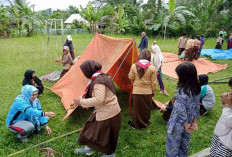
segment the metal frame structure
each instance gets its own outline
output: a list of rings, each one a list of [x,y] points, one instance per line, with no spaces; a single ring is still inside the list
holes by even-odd
[[[63,23],[63,19],[48,19],[48,22],[46,19],[45,24],[45,26],[44,31],[45,29],[44,33],[43,46],[43,50],[44,48],[46,37],[47,33],[48,35],[47,40],[47,44],[45,52],[45,58],[47,55],[48,47],[51,33],[50,32],[51,28],[52,30],[53,22],[55,26],[55,31],[56,45],[57,48],[57,25],[56,25],[58,20],[59,22],[60,20],[61,26],[62,42],[62,47],[64,43],[64,32]],[[50,26],[48,33],[47,31],[47,27]]]

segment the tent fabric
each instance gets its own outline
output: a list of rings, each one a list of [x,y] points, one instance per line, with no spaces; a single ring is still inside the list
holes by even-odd
[[[223,59],[225,60],[232,59],[232,49],[227,50],[215,49],[202,49],[201,54],[207,56],[209,56],[213,59]]]
[[[55,71],[53,72],[52,72],[44,76],[40,77],[40,80],[43,81],[57,82],[59,80],[61,71]]]
[[[162,53],[165,59],[162,68],[162,73],[169,76],[174,78],[178,78],[175,71],[176,67],[180,64],[184,62],[179,60],[177,55],[172,53]],[[226,64],[222,65],[211,62],[208,60],[202,59],[198,59],[200,60],[194,60],[193,63],[196,67],[199,76],[199,74],[202,74],[215,73],[219,71],[227,68],[229,66]]]
[[[83,74],[80,68],[80,66],[85,60],[90,59],[97,61],[102,64],[102,71],[109,74],[114,80],[118,87],[126,92],[130,92],[131,88],[130,81],[128,75],[130,68],[132,64],[138,61],[138,57],[137,48],[135,43],[133,39],[118,38],[108,37],[97,33],[88,46],[84,52],[74,65],[51,89],[55,93],[61,97],[61,101],[64,107],[67,111],[64,121],[75,109],[69,109],[70,105],[76,97],[81,97],[84,93],[85,89],[89,81]],[[115,78],[114,76],[116,72],[117,72]]]

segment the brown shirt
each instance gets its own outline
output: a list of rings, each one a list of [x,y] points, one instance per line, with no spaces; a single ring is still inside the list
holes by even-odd
[[[196,46],[200,48],[201,44],[201,42],[197,39],[195,39],[194,42],[194,46]]]
[[[68,54],[63,54],[62,58],[63,64],[63,69],[68,70],[72,67],[70,66],[73,65],[73,60],[70,54],[71,53],[66,53]]]
[[[138,75],[137,69],[135,64],[133,64],[131,68],[128,76],[129,78],[133,83],[133,94],[155,94],[156,89],[157,73],[156,68],[152,65],[149,66],[146,71],[143,77],[140,79]]]
[[[194,47],[194,40],[193,39],[189,39],[186,44],[186,45],[185,49],[189,49]]]
[[[187,39],[182,36],[182,37],[179,38],[178,44],[178,48],[185,48],[186,46]]]
[[[88,99],[82,98],[80,101],[81,105],[84,107],[95,107],[96,117],[96,121],[102,121],[113,117],[118,114],[121,110],[116,96],[109,88],[102,84],[94,84],[92,95],[92,98],[86,98]]]

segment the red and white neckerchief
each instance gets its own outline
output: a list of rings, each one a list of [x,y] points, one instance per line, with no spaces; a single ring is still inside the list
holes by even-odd
[[[145,69],[152,64],[147,60],[143,59],[141,60],[140,60],[135,64],[137,64],[144,69]]]
[[[85,92],[82,97],[83,98],[85,98],[89,89],[91,84],[94,79],[102,73],[102,71],[100,70],[98,71],[92,75],[92,76],[85,90]]]

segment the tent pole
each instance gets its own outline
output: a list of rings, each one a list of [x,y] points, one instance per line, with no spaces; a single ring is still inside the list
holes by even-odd
[[[131,47],[124,58],[119,67],[115,73],[112,79],[113,81],[115,77],[119,71],[122,65],[127,57],[133,46],[133,44]]]
[[[132,85],[130,91],[129,96],[128,109],[128,113],[130,116],[131,112],[131,103],[132,97],[133,87]],[[135,64],[134,63],[135,47],[135,38],[133,38],[133,43],[132,56],[132,61],[131,65]]]

